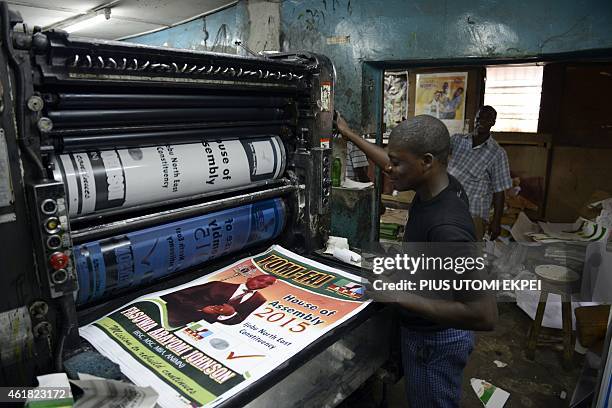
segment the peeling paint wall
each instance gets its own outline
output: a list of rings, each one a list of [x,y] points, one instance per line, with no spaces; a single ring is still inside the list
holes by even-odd
[[[362,119],[362,101],[371,100],[370,92],[374,87],[368,67],[364,67],[363,61],[379,61],[422,60],[476,57],[511,58],[580,50],[612,47],[612,6],[609,0],[514,0],[296,0],[240,0],[237,5],[183,25],[128,40],[136,43],[200,50],[245,54],[244,50],[234,47],[234,40],[242,40],[252,51],[273,50],[291,51],[306,50],[321,53],[331,58],[337,70],[336,105],[353,125],[372,121]]]
[[[612,6],[609,0],[543,0],[539,1],[471,0],[391,0],[379,1],[357,0],[286,0],[281,3],[281,45],[283,51],[308,50],[324,54],[331,58],[337,70],[336,105],[353,125],[361,123],[362,98],[368,98],[367,89],[362,96],[362,61],[376,61],[481,57],[522,57],[543,54],[612,47]]]
[[[127,41],[147,45],[164,46],[176,48],[237,54],[237,50],[234,44],[235,40],[239,38],[239,27],[237,6],[233,6],[228,8],[184,24],[157,32],[136,37],[126,40]]]
[[[281,20],[280,13],[280,2],[263,0],[241,0],[234,6],[178,26],[153,33],[132,38],[125,41],[149,45],[166,46],[175,48],[238,54],[243,55],[247,54],[245,50],[234,45],[236,40],[240,40],[251,50],[255,52],[266,51],[280,51],[280,45],[279,41]]]
[[[280,2],[261,0],[248,0],[246,4],[249,22],[249,32],[247,44],[250,49],[256,52],[265,51],[280,51],[280,45],[279,41],[280,33]]]

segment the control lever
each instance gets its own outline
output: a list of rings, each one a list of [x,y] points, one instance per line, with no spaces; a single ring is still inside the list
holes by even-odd
[[[307,128],[301,128],[299,133],[298,140],[298,148],[303,148],[303,149],[307,148],[307,142],[306,138],[309,131],[309,129]]]
[[[233,44],[242,48],[248,53],[255,57],[260,57],[259,55],[250,49],[239,40],[236,40]],[[265,58],[265,55],[264,56]]]

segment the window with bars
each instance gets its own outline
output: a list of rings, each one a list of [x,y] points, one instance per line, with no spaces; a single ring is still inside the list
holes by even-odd
[[[537,132],[542,88],[543,66],[531,65],[523,65],[519,66],[492,66],[486,68],[486,74],[484,104],[493,106],[497,112],[497,119],[492,131],[522,132]]]

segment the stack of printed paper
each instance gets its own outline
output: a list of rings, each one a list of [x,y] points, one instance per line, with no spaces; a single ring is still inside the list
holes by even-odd
[[[558,223],[546,223],[540,222],[539,225],[543,232],[541,233],[530,233],[529,236],[536,241],[545,243],[569,241],[579,241],[583,242],[604,241],[608,239],[608,229],[594,222],[580,217],[577,221],[572,224]]]
[[[609,229],[595,222],[582,218],[573,223],[555,223],[533,222],[522,212],[521,212],[512,228],[511,235],[518,242],[524,243],[531,242],[549,243],[562,242],[584,242],[607,241],[609,237]]]

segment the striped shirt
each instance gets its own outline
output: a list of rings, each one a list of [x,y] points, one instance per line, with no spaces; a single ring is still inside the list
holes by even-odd
[[[348,141],[347,144],[346,170],[346,178],[349,178],[355,180],[355,168],[364,167],[368,167],[368,160],[365,154],[356,146],[352,142]]]
[[[477,147],[472,147],[472,134],[456,134],[451,137],[451,156],[448,167],[448,172],[454,176],[463,185],[469,200],[471,214],[488,221],[493,193],[504,191],[512,186],[507,154],[503,148],[491,137]]]

